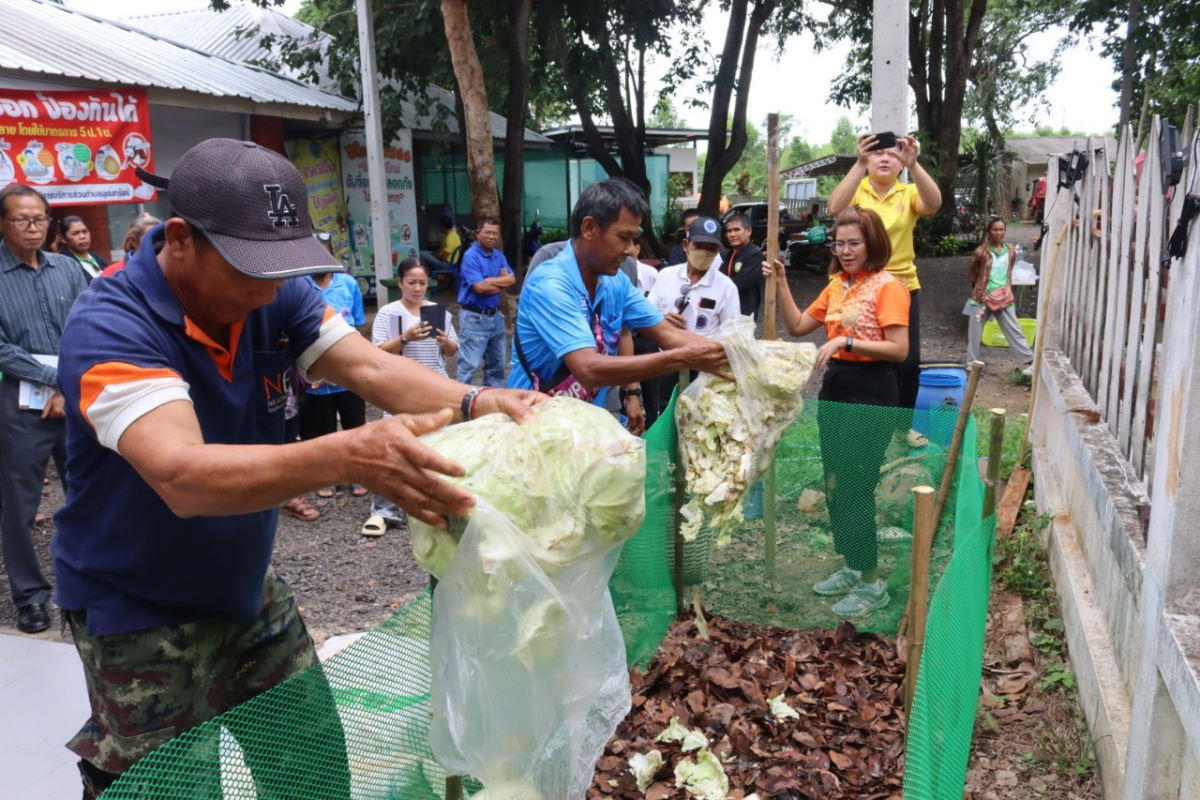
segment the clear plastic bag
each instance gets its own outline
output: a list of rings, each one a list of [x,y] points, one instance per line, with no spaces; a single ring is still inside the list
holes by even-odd
[[[520,426],[498,414],[423,437],[432,447],[462,462],[469,475],[457,481],[474,491],[478,505],[450,534],[413,522],[414,553],[441,579],[435,592],[431,651],[433,720],[429,738],[434,754],[449,774],[469,774],[483,781],[487,800],[572,800],[583,797],[604,746],[631,707],[624,643],[607,587],[623,542],[639,530],[644,513],[645,443],[627,433],[608,412],[577,400],[556,398],[538,407],[534,421]]]
[[[684,520],[682,531],[685,539],[694,540],[705,522],[718,531],[717,545],[727,544],[730,525],[743,520],[742,499],[771,464],[775,447],[804,407],[800,394],[815,365],[817,349],[813,344],[755,340],[755,321],[745,316],[725,321],[713,338],[724,346],[736,384],[704,372],[679,397],[676,416],[689,500],[681,510]]]

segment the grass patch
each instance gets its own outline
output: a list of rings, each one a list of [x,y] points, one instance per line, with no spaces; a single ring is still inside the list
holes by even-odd
[[[1017,460],[1020,453],[1026,418],[1026,414],[1006,414],[1003,441],[1001,452],[1001,466],[1000,479],[1005,482],[1011,474],[1013,467],[1018,465]],[[990,443],[991,412],[989,408],[972,408],[977,430],[977,451],[980,457],[987,457]],[[1020,465],[1028,468],[1032,450],[1031,447]]]

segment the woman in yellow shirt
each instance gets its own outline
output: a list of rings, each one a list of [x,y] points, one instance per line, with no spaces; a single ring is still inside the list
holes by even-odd
[[[835,214],[852,205],[875,211],[883,221],[891,246],[891,257],[886,268],[904,283],[911,295],[908,357],[895,368],[900,391],[899,406],[914,409],[919,387],[920,365],[920,285],[914,260],[913,231],[918,218],[932,216],[941,206],[942,198],[937,184],[918,161],[919,143],[914,136],[897,136],[895,148],[876,148],[877,140],[873,133],[858,136],[858,160],[831,194],[828,205],[829,213]],[[907,168],[914,182],[908,185],[898,180],[900,172]],[[916,445],[920,435],[910,431],[910,443]]]

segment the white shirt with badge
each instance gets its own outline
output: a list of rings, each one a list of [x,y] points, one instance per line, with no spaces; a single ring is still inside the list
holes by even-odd
[[[740,301],[737,288],[730,278],[719,272],[715,264],[692,286],[687,296],[687,304],[680,312],[687,322],[687,330],[706,337],[712,337],[724,321],[740,315]],[[683,286],[690,283],[687,274],[687,263],[661,269],[648,297],[649,301],[662,313],[677,312],[676,301],[681,295]]]
[[[658,276],[658,270],[652,266],[639,260],[637,263],[637,289],[642,292],[644,296],[648,296],[656,281]]]

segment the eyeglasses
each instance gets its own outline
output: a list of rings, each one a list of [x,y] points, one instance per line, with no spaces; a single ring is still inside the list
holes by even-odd
[[[864,242],[857,240],[851,240],[847,241],[837,241],[832,243],[831,247],[834,252],[839,252],[844,249],[855,251],[861,248],[864,244]]]
[[[51,222],[51,218],[47,216],[42,216],[34,218],[16,217],[15,218],[5,217],[5,219],[21,230],[30,230],[35,228],[42,229],[47,228]]]
[[[694,285],[690,283],[686,283],[682,285],[680,295],[675,302],[675,308],[678,313],[682,313],[687,304],[687,298]]]

